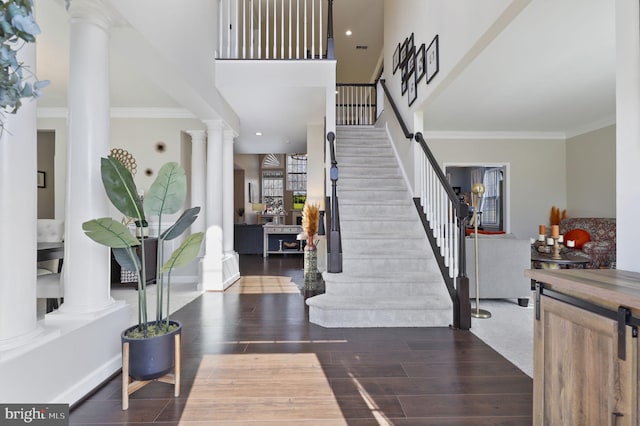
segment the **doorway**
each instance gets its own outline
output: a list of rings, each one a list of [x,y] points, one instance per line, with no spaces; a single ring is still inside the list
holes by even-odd
[[[477,164],[445,164],[445,174],[450,184],[463,200],[471,204],[471,188],[474,183],[481,183],[486,187],[479,206],[479,226],[485,230],[510,232],[510,213],[508,196],[509,192],[509,164],[493,164],[479,163]]]

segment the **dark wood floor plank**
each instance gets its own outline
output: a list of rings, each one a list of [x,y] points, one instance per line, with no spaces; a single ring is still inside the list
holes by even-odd
[[[531,425],[532,405],[532,380],[470,332],[445,328],[409,328],[329,329],[308,323],[308,312],[301,293],[268,294],[212,293],[204,294],[171,316],[184,324],[182,343],[182,392],[179,398],[172,397],[173,387],[164,383],[152,383],[130,396],[129,411],[121,411],[121,377],[117,374],[83,402],[72,408],[70,420],[73,425],[129,424],[150,425],[268,425],[286,426],[389,425],[412,426],[449,425]],[[268,261],[259,256],[241,256],[241,274],[288,276],[301,288],[303,282],[302,257],[270,257]]]

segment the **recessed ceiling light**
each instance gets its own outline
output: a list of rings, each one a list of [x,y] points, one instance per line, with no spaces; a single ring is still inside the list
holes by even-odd
[[[347,30],[345,34],[348,36],[351,36],[352,35],[352,31],[351,30]]]
[[[262,136],[262,132],[256,132],[255,135],[258,136]]]

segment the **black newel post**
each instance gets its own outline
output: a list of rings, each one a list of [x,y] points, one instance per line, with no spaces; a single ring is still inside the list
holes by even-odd
[[[334,50],[333,22],[333,0],[328,0],[328,11],[327,34],[327,59],[335,59]]]

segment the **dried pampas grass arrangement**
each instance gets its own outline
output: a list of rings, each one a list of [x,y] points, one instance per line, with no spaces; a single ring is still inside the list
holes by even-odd
[[[303,210],[302,219],[302,226],[304,231],[309,239],[312,240],[312,236],[316,235],[318,230],[319,209],[319,205],[314,203],[306,203]]]
[[[562,220],[566,218],[567,218],[567,214],[566,209],[562,210],[562,212],[561,213],[559,208],[555,206],[551,206],[550,217],[550,225],[559,225],[561,221]]]

